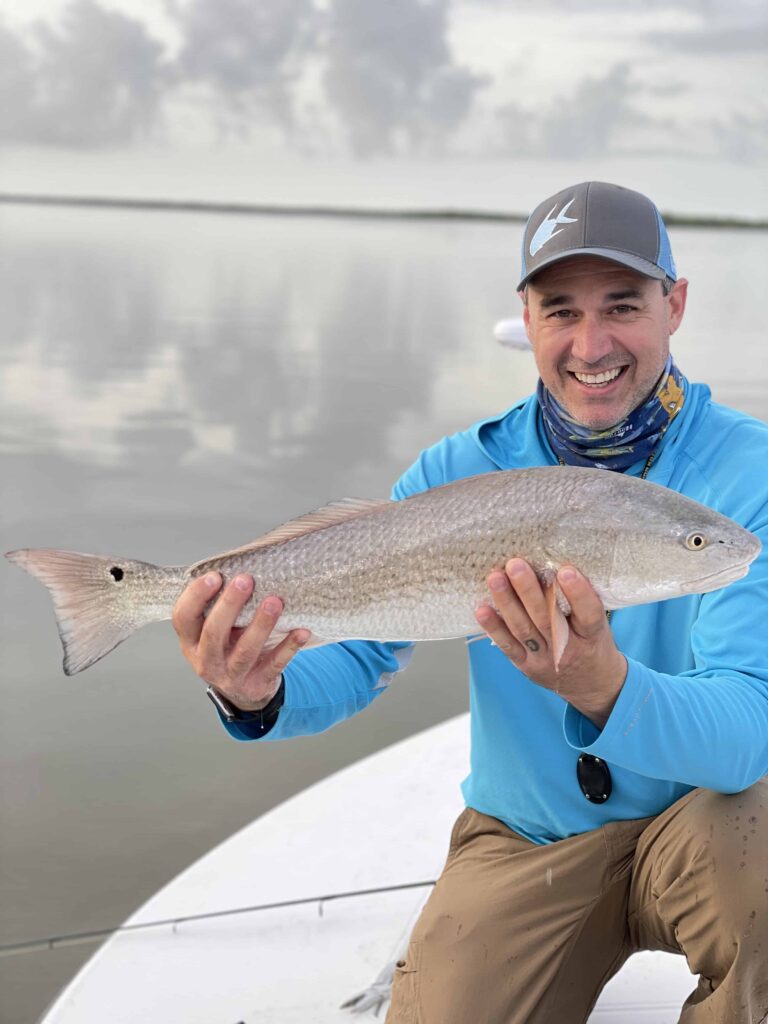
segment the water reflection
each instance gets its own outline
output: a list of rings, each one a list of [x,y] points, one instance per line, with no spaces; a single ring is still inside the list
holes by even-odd
[[[525,391],[532,378],[530,358],[493,350],[488,331],[493,318],[514,309],[512,290],[517,228],[337,223],[222,218],[217,231],[203,218],[135,213],[15,210],[3,210],[3,243],[0,249],[0,303],[3,310],[0,451],[17,456],[56,451],[83,464],[128,468],[151,477],[179,469],[222,476],[243,471],[288,485],[298,471],[328,494],[360,463],[387,463],[392,435],[403,422],[423,422],[428,441],[436,391],[440,393],[439,421],[454,398],[461,411],[491,412],[496,391],[502,406]],[[679,231],[678,254],[687,247],[704,272],[693,280],[691,319],[703,319],[713,297],[701,291],[701,278],[714,280],[726,307],[710,318],[684,366],[707,363],[707,338],[718,344],[713,320],[742,316],[738,340],[749,346],[753,320],[744,315],[744,303],[753,301],[748,279],[766,258],[763,235]],[[725,368],[719,356],[714,381],[761,415],[763,390],[753,372],[746,378]]]
[[[3,323],[0,452],[19,457],[55,452],[82,465],[96,465],[156,482],[170,471],[230,480],[247,472],[252,484],[269,481],[271,487],[330,496],[360,467],[390,464],[389,434],[402,420],[419,419],[427,442],[436,365],[449,363],[460,346],[461,289],[435,265],[445,241],[440,230],[372,225],[223,220],[230,230],[224,235],[202,228],[180,239],[184,218],[168,216],[175,229],[167,234],[155,215],[5,210],[0,305],[14,312]],[[146,219],[144,234],[124,233],[125,218]],[[485,329],[478,340],[488,347]]]

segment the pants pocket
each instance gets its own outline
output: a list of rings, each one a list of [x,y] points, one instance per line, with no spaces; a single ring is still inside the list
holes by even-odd
[[[405,960],[399,960],[396,965],[394,974],[390,1009],[386,1019],[386,1024],[418,1024],[419,970],[420,966],[422,945],[421,941],[412,941],[408,948]]]

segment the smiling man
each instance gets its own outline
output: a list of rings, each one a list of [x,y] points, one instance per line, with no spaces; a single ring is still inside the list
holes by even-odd
[[[488,598],[475,615],[487,638],[470,646],[471,771],[462,786],[466,807],[453,827],[447,861],[395,974],[388,1024],[582,1024],[606,982],[636,949],[663,949],[684,954],[699,981],[680,1013],[683,1024],[758,1024],[768,1011],[768,766],[768,649],[764,641],[768,593],[768,427],[713,401],[707,386],[688,382],[671,357],[668,344],[684,315],[688,282],[678,278],[665,226],[651,200],[617,185],[589,182],[563,190],[536,208],[525,229],[519,294],[540,377],[536,394],[424,451],[393,488],[396,499],[472,474],[541,465],[582,465],[649,478],[727,514],[762,538],[764,549],[746,577],[719,591],[619,610],[609,619],[588,580],[566,565],[557,578],[571,606],[568,641],[557,669],[546,599],[535,573],[519,558],[489,573]],[[271,651],[264,646],[283,609],[279,595],[267,596],[250,626],[233,628],[254,584],[246,575],[229,583],[206,619],[203,610],[222,584],[216,576],[192,582],[177,604],[174,621],[186,657],[204,680],[231,734],[240,739],[280,739],[323,730],[370,705],[411,657],[409,645],[352,641],[297,653],[309,636],[297,629]]]
[[[669,355],[669,339],[682,321],[688,285],[684,280],[662,284],[595,256],[569,258],[542,271],[525,289],[524,321],[533,343],[543,391],[551,406],[555,400],[573,423],[588,431],[605,431],[604,440],[608,446],[618,435],[612,428],[623,423],[633,410],[640,407],[659,381]]]

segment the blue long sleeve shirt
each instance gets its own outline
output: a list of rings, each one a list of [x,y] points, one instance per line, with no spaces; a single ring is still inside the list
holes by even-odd
[[[768,645],[765,638],[768,590],[768,425],[712,402],[707,386],[692,385],[681,412],[668,429],[648,478],[726,514],[758,535],[764,548],[746,577],[716,592],[617,610],[611,621],[617,645],[628,659],[628,677],[602,731],[556,694],[531,682],[486,638],[468,647],[471,725],[471,771],[461,786],[467,805],[495,817],[534,842],[545,843],[593,829],[606,822],[656,815],[695,786],[726,792],[740,792],[768,772]],[[285,672],[286,700],[266,741],[322,731],[369,705],[408,662],[414,645],[352,641],[299,653]],[[445,439],[423,452],[393,488],[395,500],[476,473],[557,463],[544,434],[537,401],[533,395],[502,414]],[[576,759],[582,751],[601,757],[610,765],[614,790],[605,805],[586,802],[576,778]],[[238,739],[258,738],[258,727],[236,722],[226,727]],[[626,472],[640,476],[644,465],[640,462]]]

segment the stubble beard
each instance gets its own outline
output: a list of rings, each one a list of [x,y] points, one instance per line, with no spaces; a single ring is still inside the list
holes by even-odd
[[[608,430],[622,422],[636,409],[645,403],[657,388],[666,363],[667,355],[650,383],[646,380],[641,384],[636,384],[632,391],[624,400],[618,414],[614,411],[601,414],[598,406],[591,414],[587,398],[579,415],[573,411],[565,394],[566,387],[558,387],[559,394],[551,391],[558,402],[573,420],[589,430],[600,432]],[[569,381],[570,377],[567,370],[558,369],[558,381]],[[634,362],[628,366],[626,373],[631,373],[638,365]],[[596,395],[595,406],[601,400]],[[600,372],[598,369],[589,372]]]

